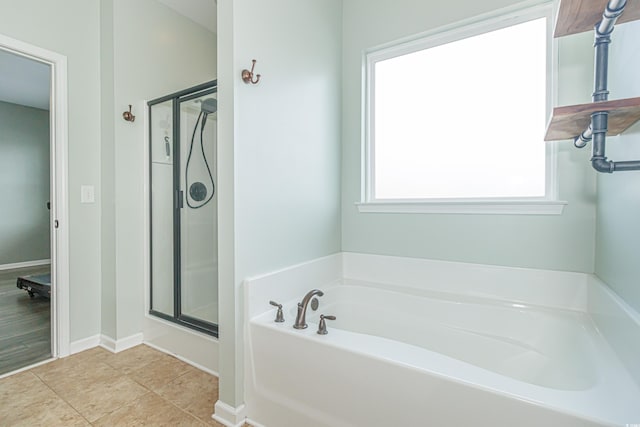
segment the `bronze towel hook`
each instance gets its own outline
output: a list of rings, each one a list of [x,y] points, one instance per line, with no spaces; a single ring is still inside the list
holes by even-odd
[[[247,84],[251,83],[255,85],[259,82],[261,75],[256,73],[255,77],[256,77],[254,81],[254,70],[256,62],[255,58],[252,61],[252,65],[251,70],[244,69],[242,72],[242,80]]]
[[[133,122],[135,121],[135,117],[132,113],[132,106],[133,105],[129,104],[129,111],[125,111],[123,114],[123,117],[125,121]]]

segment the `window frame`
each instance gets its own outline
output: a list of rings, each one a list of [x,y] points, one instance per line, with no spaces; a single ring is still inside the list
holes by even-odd
[[[361,194],[361,200],[356,204],[360,212],[416,213],[514,214],[560,215],[567,202],[558,200],[557,165],[557,145],[540,141],[545,147],[545,195],[541,197],[460,198],[398,199],[376,199],[374,174],[375,156],[375,66],[378,62],[523,23],[543,17],[547,18],[547,88],[546,117],[550,114],[553,105],[557,105],[557,45],[553,37],[554,19],[553,1],[546,0],[527,3],[526,7],[510,7],[435,29],[412,38],[393,42],[364,52],[363,65],[363,97],[362,101],[363,123]]]

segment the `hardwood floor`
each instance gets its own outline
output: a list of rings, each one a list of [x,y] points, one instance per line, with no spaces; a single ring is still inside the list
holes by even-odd
[[[29,268],[0,271],[0,375],[47,359],[51,357],[50,308],[50,299],[38,296],[31,298],[26,291],[16,287],[16,277],[33,274],[47,274],[50,269],[49,265]]]

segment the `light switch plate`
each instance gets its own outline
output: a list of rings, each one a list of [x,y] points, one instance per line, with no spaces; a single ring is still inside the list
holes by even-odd
[[[94,186],[90,185],[82,185],[81,188],[81,203],[87,204],[94,203],[95,203],[95,193]]]

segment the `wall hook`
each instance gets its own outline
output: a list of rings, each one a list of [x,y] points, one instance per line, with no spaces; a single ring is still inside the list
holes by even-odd
[[[129,104],[129,111],[127,111],[123,112],[123,117],[125,121],[134,122],[135,120],[135,115],[132,114],[132,106],[133,105]]]
[[[242,80],[247,84],[251,83],[255,85],[259,82],[261,75],[256,73],[255,77],[256,77],[254,81],[254,69],[256,62],[255,58],[252,61],[252,65],[251,70],[244,69],[242,72]]]

